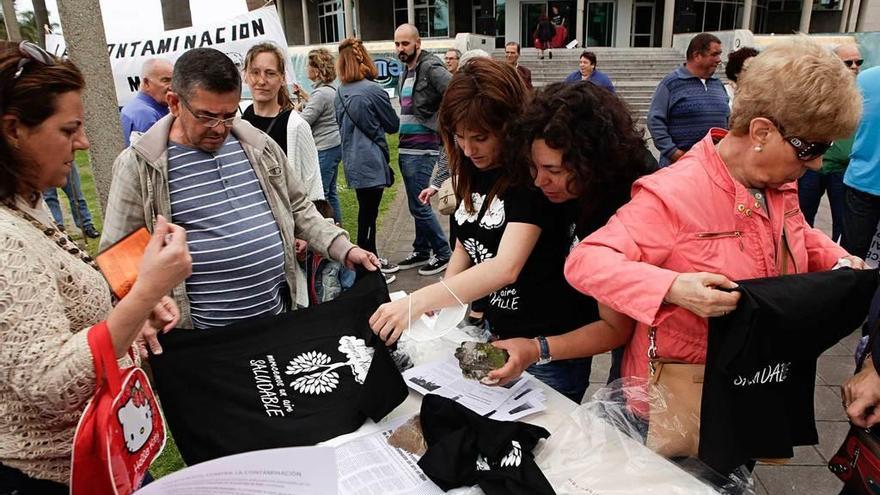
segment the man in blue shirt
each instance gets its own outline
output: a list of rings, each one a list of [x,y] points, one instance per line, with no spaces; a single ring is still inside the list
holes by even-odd
[[[563,81],[567,83],[572,83],[584,80],[592,82],[596,85],[607,89],[613,93],[617,93],[609,77],[605,74],[597,69],[597,57],[592,51],[584,51],[581,55],[579,61],[579,70],[573,72]]]
[[[722,48],[720,39],[710,33],[700,33],[691,40],[686,53],[687,61],[663,79],[654,92],[646,124],[660,154],[659,165],[663,167],[675,162],[714,127],[727,129],[730,110],[724,85],[713,75],[721,61]]]
[[[845,191],[844,195],[845,213],[842,245],[847,251],[856,256],[865,257],[869,250],[872,238],[877,230],[880,219],[880,67],[874,67],[861,72],[856,81],[863,97],[863,113],[861,122],[856,131],[849,163],[844,178]]]
[[[173,66],[169,61],[159,58],[153,58],[146,61],[142,66],[140,87],[135,97],[122,108],[120,117],[123,135],[126,147],[130,145],[130,133],[135,132],[144,133],[157,121],[168,114],[168,104],[166,100],[166,95],[170,90],[172,78]]]

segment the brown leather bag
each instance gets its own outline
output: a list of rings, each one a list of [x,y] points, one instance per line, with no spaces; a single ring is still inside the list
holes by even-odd
[[[651,327],[649,352],[651,375],[649,381],[650,412],[646,442],[646,446],[665,457],[698,457],[699,443],[701,400],[705,369],[705,365],[665,361],[657,357],[655,342],[656,329]]]

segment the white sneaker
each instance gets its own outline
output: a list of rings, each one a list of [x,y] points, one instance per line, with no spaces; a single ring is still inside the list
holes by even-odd
[[[396,275],[392,274],[383,274],[383,275],[385,279],[386,285],[390,285],[392,283],[396,280]]]

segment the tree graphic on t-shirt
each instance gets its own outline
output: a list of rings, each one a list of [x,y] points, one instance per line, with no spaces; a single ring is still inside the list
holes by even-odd
[[[289,375],[305,375],[297,377],[290,385],[297,392],[316,395],[334,391],[339,384],[340,376],[336,369],[349,366],[355,379],[359,384],[363,384],[370,366],[373,353],[373,348],[366,346],[365,340],[350,336],[344,336],[340,338],[338,350],[346,355],[348,360],[344,362],[333,363],[331,357],[323,352],[311,351],[299,355],[290,361],[285,372]]]

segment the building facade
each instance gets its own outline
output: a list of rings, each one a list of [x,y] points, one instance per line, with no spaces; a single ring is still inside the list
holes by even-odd
[[[496,47],[502,47],[506,41],[517,41],[525,47],[534,46],[534,33],[540,16],[546,14],[557,27],[556,44],[564,44],[576,39],[583,46],[645,47],[670,45],[673,33],[749,29],[757,34],[788,34],[798,31],[817,33],[880,30],[880,0],[527,0],[277,0],[291,45],[338,42],[351,32],[368,42],[392,39],[395,26],[412,21],[426,38],[449,38],[464,32],[496,35]]]

